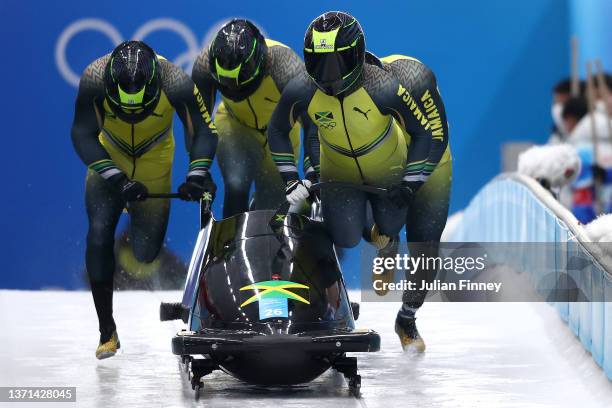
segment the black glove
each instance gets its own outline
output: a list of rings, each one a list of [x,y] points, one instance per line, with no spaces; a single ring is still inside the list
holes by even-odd
[[[205,192],[209,192],[212,194],[213,198],[217,188],[210,175],[208,174],[205,176],[189,176],[184,183],[179,186],[178,192],[181,199],[187,201],[197,201],[201,199]]]
[[[418,187],[412,182],[402,181],[402,182],[393,186],[388,189],[387,198],[392,202],[399,208],[403,208],[408,206],[411,202]]]
[[[138,201],[142,201],[146,199],[148,195],[148,190],[146,186],[138,181],[130,180],[126,175],[122,173],[114,176],[109,179],[114,185],[117,190],[121,195],[123,199],[127,202]]]
[[[305,177],[305,179],[310,181],[313,184],[319,183],[320,179],[320,177],[317,173],[317,172],[313,170],[313,171],[306,172]]]
[[[604,184],[606,180],[606,169],[602,167],[597,164],[594,164],[591,166],[592,170],[593,179],[599,183]]]

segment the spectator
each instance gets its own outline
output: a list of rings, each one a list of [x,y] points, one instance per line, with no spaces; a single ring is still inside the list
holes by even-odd
[[[566,135],[571,135],[578,124],[588,113],[588,106],[586,100],[582,97],[569,97],[564,103],[561,115],[561,120],[562,126],[566,133]]]
[[[562,115],[563,109],[566,102],[571,99],[571,80],[568,78],[558,82],[553,88],[553,96],[552,100],[551,113],[553,119],[553,123],[552,133],[549,139],[549,144],[555,144],[564,142],[568,133],[563,124]],[[586,86],[584,81],[580,81],[579,90],[580,95],[584,95]]]

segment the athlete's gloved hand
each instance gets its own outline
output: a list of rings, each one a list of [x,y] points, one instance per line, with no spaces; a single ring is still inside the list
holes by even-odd
[[[399,208],[407,207],[411,202],[414,196],[417,187],[411,182],[406,181],[402,181],[402,182],[393,186],[388,189],[387,198],[392,202]]]
[[[313,183],[309,180],[291,180],[286,185],[286,199],[290,204],[295,206],[300,204],[310,196],[309,188]]]
[[[139,201],[145,200],[148,195],[148,190],[146,186],[138,181],[130,180],[125,174],[121,173],[114,176],[110,178],[110,180],[126,202]]]
[[[316,171],[313,170],[311,171],[306,172],[305,177],[305,179],[309,181],[313,184],[315,184],[319,182],[320,180],[320,178]]]
[[[178,192],[181,199],[187,201],[197,201],[201,199],[205,192],[210,192],[214,197],[217,187],[209,173],[204,176],[189,176],[184,183],[179,186]]]
[[[307,171],[304,178],[312,183],[311,185],[316,184],[320,182],[320,176],[317,172],[313,170],[314,171]],[[320,191],[318,190],[314,192],[314,196],[318,198],[320,201]],[[312,198],[312,194],[311,192],[311,196]]]

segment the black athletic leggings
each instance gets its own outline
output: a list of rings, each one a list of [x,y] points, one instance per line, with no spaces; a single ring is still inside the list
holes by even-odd
[[[408,208],[406,219],[406,237],[408,249],[412,256],[418,256],[422,254],[426,257],[434,257],[438,255],[439,242],[447,221],[449,205],[452,171],[452,161],[447,161],[439,166],[417,193],[414,199]],[[412,312],[421,307],[427,294],[427,290],[421,291],[406,291],[403,295],[403,305],[400,315],[405,311]],[[406,272],[406,279],[416,282],[417,287],[421,287],[421,281],[433,282],[437,274],[437,270],[430,270],[422,267],[412,275]]]
[[[325,224],[335,244],[341,247],[353,247],[357,245],[366,231],[370,230],[373,221],[377,224],[380,232],[391,237],[397,236],[402,227],[406,225],[406,238],[409,250],[413,256],[437,256],[439,242],[447,221],[452,177],[452,160],[439,165],[427,181],[418,191],[408,208],[399,209],[384,197],[367,194],[353,189],[342,187],[323,188],[321,192],[322,209]],[[403,296],[403,307],[399,314],[413,315],[416,310],[421,307],[428,293],[424,291],[406,291]],[[416,282],[418,288],[423,280],[432,282],[438,271],[423,268],[412,274],[406,273],[406,279]],[[371,206],[371,216],[367,207],[368,201]]]
[[[406,210],[398,208],[390,201],[384,197],[363,192],[349,187],[324,186],[321,190],[321,197],[322,211],[325,225],[330,234],[335,245],[345,248],[355,247],[360,241],[366,228],[371,227],[371,222],[368,218],[367,203],[371,205],[372,215],[381,233],[393,237],[397,236],[405,222]]]
[[[89,223],[87,238],[86,259],[86,266],[99,322],[99,326],[101,335],[100,339],[103,343],[108,340],[116,328],[113,316],[113,280],[115,268],[114,243],[116,227],[126,203],[107,181],[95,173],[90,172],[87,177],[86,186],[86,206]],[[161,199],[151,199],[146,201],[130,203],[127,208],[131,219],[130,225],[129,238],[136,260],[147,263],[152,262],[157,256],[162,246],[167,228],[170,205],[169,200]]]

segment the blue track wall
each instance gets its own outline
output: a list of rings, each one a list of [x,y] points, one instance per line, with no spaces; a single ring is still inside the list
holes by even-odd
[[[3,0],[0,4],[0,35],[3,51],[3,62],[0,66],[4,96],[2,100],[5,191],[1,205],[3,232],[1,242],[3,266],[0,276],[0,288],[81,287],[86,223],[83,201],[85,167],[74,154],[69,135],[76,91],[69,74],[62,75],[59,68],[64,60],[72,72],[79,74],[88,62],[112,49],[115,40],[130,38],[152,19],[169,18],[183,24],[182,34],[162,29],[154,31],[145,38],[158,52],[171,60],[189,60],[189,46],[181,36],[192,39],[192,52],[200,47],[209,29],[217,23],[232,16],[248,17],[260,24],[270,37],[282,41],[299,51],[305,28],[312,19],[327,9],[347,9],[360,20],[365,30],[368,48],[377,54],[401,53],[416,56],[435,70],[447,106],[455,164],[452,209],[462,208],[481,186],[499,171],[500,142],[512,139],[544,140],[548,133],[550,86],[568,71],[568,4],[562,0],[498,1],[405,1],[347,2],[243,1],[221,2],[185,1],[77,1],[47,2],[28,0]],[[188,257],[195,238],[197,210],[193,205],[175,203],[168,233],[168,244],[182,257]],[[111,34],[110,38],[99,31],[82,31],[68,37],[67,48],[56,56],[56,47],[61,35],[72,24],[86,18],[94,18]],[[185,176],[186,156],[179,136],[174,177],[176,184]]]
[[[605,0],[570,0],[569,5],[571,22],[570,27],[571,34],[576,36],[579,41],[579,63],[580,71],[584,76],[586,61],[600,58],[604,67],[609,71],[612,69],[612,43],[610,40],[612,36],[612,27],[610,24],[610,16],[612,16],[612,2]]]

